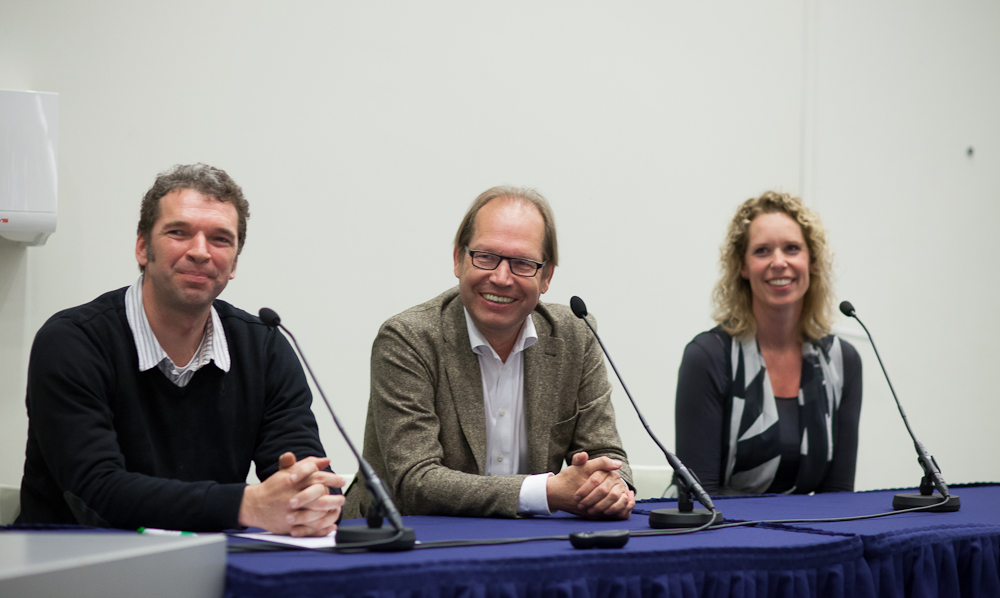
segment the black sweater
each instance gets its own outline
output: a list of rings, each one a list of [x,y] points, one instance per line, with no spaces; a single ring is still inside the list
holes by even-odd
[[[157,367],[140,373],[134,340],[125,313],[124,288],[104,294],[90,303],[57,313],[37,333],[31,351],[26,399],[29,425],[24,474],[22,482],[20,523],[76,523],[133,529],[141,526],[209,532],[238,527],[238,515],[251,459],[262,481],[277,470],[279,454],[290,450],[299,458],[324,455],[311,407],[311,395],[300,365],[285,338],[255,317],[217,299],[214,304],[224,327],[232,363],[227,374],[211,363],[198,370],[184,389],[172,384]]]

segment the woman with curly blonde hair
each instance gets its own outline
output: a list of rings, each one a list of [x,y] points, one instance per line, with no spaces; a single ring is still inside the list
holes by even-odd
[[[730,224],[721,251],[721,277],[713,292],[715,328],[696,337],[686,347],[678,378],[675,425],[678,456],[701,477],[702,484],[709,493],[737,494],[853,491],[862,385],[861,359],[852,345],[829,334],[832,320],[831,256],[824,229],[816,213],[792,195],[770,191],[742,203]]]

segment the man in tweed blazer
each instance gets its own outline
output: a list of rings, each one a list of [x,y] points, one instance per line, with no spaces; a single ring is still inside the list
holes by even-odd
[[[549,204],[534,191],[501,187],[488,190],[473,203],[456,237],[454,257],[459,286],[389,319],[380,329],[372,349],[371,386],[363,454],[389,488],[402,514],[421,514],[510,517],[563,510],[584,516],[627,519],[634,505],[634,493],[627,484],[631,476],[616,428],[602,352],[588,329],[566,306],[539,303],[539,296],[547,290],[557,259],[554,228]],[[371,498],[358,478],[346,496],[345,518],[366,515]]]

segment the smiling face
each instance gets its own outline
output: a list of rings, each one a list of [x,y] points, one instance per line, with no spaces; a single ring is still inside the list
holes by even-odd
[[[137,238],[136,259],[145,269],[143,288],[144,303],[159,310],[199,314],[207,311],[212,303],[235,275],[237,252],[237,235],[238,219],[236,207],[191,189],[179,189],[166,194],[159,201],[159,216],[154,224],[148,241],[142,235]]]
[[[799,224],[783,212],[760,214],[751,221],[748,233],[748,243],[741,272],[742,277],[750,282],[754,310],[800,309],[805,295],[809,288],[811,267],[809,250]]]
[[[454,273],[459,279],[460,296],[474,323],[499,354],[501,349],[515,341],[523,323],[537,304],[541,295],[547,291],[554,269],[547,265],[530,278],[513,275],[508,260],[502,260],[495,270],[483,270],[474,266],[464,248],[455,248],[454,253]],[[543,262],[542,245],[544,237],[544,220],[536,207],[523,201],[499,198],[491,201],[481,208],[475,218],[474,231],[467,248],[474,251],[485,251],[508,257],[519,258]]]

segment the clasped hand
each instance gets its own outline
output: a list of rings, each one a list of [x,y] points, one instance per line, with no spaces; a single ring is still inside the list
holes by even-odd
[[[635,505],[634,492],[629,489],[617,470],[622,466],[622,462],[605,456],[590,459],[585,451],[574,455],[570,465],[557,474],[549,477],[547,483],[548,502],[551,510],[561,510],[590,518],[609,518],[628,519]]]
[[[297,461],[293,453],[285,452],[279,459],[279,470],[259,484],[246,486],[240,509],[239,518],[240,525],[260,527],[274,533],[296,536],[325,536],[334,530],[344,502],[344,496],[330,494],[328,489],[344,487],[344,480],[340,476],[323,470],[330,464],[329,458],[310,457]]]

